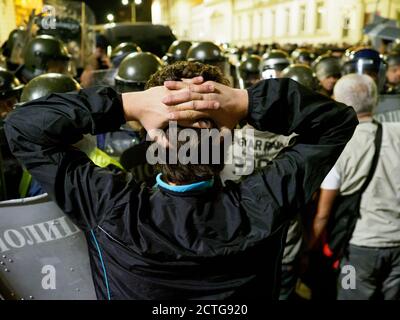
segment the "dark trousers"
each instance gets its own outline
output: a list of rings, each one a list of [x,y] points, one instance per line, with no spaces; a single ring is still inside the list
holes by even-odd
[[[341,271],[338,284],[338,300],[400,300],[400,247],[390,248],[374,248],[349,245],[348,254],[342,259],[341,266]],[[355,288],[348,288],[350,287],[342,284],[348,282],[351,270],[347,267],[348,273],[343,272],[345,266],[354,267],[355,283]]]

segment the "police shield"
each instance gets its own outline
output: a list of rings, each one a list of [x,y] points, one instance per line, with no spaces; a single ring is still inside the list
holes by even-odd
[[[91,273],[86,241],[84,235],[45,194],[37,197],[0,202],[0,295],[7,299],[66,300],[91,300],[96,299]]]
[[[113,68],[109,69],[103,70],[92,70],[88,71],[85,75],[84,83],[84,87],[89,88],[87,87],[100,86],[109,86],[114,87],[115,85],[115,77],[117,73],[117,69]],[[83,82],[82,75],[81,80],[81,81],[83,85]]]
[[[374,112],[374,118],[380,122],[400,122],[400,95],[380,95],[377,106]]]
[[[67,6],[63,0],[47,0],[44,5],[41,13],[45,15],[35,21],[39,29],[37,34],[46,34],[54,36],[63,41],[66,45],[71,56],[72,64],[75,68],[80,69],[84,67],[85,62],[93,52],[95,47],[95,31],[92,29],[95,24],[95,16],[93,12],[87,5],[82,2],[68,2]]]

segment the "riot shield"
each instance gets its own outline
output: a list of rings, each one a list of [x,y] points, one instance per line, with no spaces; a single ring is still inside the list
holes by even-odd
[[[67,5],[64,0],[45,0],[42,10],[50,13],[50,14],[55,16],[55,20],[53,24],[47,23],[49,20],[38,19],[36,23],[39,28],[37,34],[48,34],[56,37],[63,41],[66,45],[70,54],[72,55],[72,64],[78,69],[83,69],[85,62],[93,52],[95,48],[95,33],[92,28],[95,24],[95,16],[92,10],[87,5],[82,2],[77,2],[69,1]]]
[[[392,94],[394,95],[380,95],[378,101],[377,107],[375,109],[374,114],[374,118],[380,122],[400,122],[400,95]]]
[[[45,194],[37,197],[0,202],[0,295],[7,299],[66,300],[91,300],[96,299],[91,273],[86,240],[84,235]]]
[[[81,77],[81,83],[82,87],[86,88],[96,86],[109,86],[114,87],[115,85],[115,77],[117,73],[118,69],[112,68],[111,69],[101,70],[85,70]]]
[[[6,140],[4,132],[3,125],[2,121],[0,119],[0,201],[2,201],[6,199],[6,189],[4,171],[4,162],[2,154],[2,147]]]

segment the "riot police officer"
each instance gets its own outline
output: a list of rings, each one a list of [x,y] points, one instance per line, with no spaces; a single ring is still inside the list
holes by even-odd
[[[182,61],[186,60],[187,53],[189,49],[192,45],[192,42],[183,40],[175,40],[170,46],[167,53],[166,54],[163,58],[164,63],[168,65],[178,61]]]
[[[148,179],[153,180],[153,169],[147,164],[145,155],[147,149],[145,141],[140,141],[144,139],[140,136],[141,126],[134,121],[124,125],[117,131],[104,134],[97,136],[97,143],[98,147],[116,160],[120,161],[123,167],[131,171],[139,181],[144,181]],[[121,93],[132,91],[143,91],[146,83],[154,73],[163,67],[162,60],[155,55],[149,52],[139,52],[127,55],[122,61],[119,67],[118,72],[115,78],[115,86],[117,91]],[[133,151],[137,155],[132,158],[126,155]]]
[[[332,96],[334,86],[341,76],[341,66],[339,58],[335,57],[328,53],[320,56],[315,60],[312,66],[316,76],[318,78],[320,89],[319,87],[319,92],[327,96]]]
[[[291,62],[287,53],[282,50],[274,49],[262,56],[262,63],[261,67],[262,71],[262,78],[264,79],[275,78],[279,78],[283,69],[290,65]]]
[[[299,64],[304,64],[310,66],[315,59],[316,57],[314,53],[310,50],[305,48],[299,48],[293,51],[291,56],[294,63]]]
[[[10,72],[4,69],[0,68],[0,119],[2,119],[12,110],[19,99],[23,86],[15,76]]]
[[[317,89],[318,81],[313,71],[309,66],[302,64],[292,64],[283,70],[281,76],[283,78],[289,78],[298,82],[304,86],[312,90],[316,90]]]
[[[256,55],[249,55],[245,60],[240,63],[238,67],[238,72],[239,86],[242,90],[249,87],[261,80],[261,66],[262,60],[260,56]]]
[[[214,43],[207,41],[195,43],[188,50],[186,59],[190,62],[198,62],[215,66],[219,68],[223,73],[230,81],[232,86],[237,87],[238,85],[238,81],[236,76],[235,67],[229,63],[229,59],[225,56],[221,47]]]
[[[71,77],[72,76],[56,73],[48,73],[36,77],[29,82],[24,88],[21,95],[21,103],[17,106],[23,108],[23,103],[37,99],[52,93],[62,93],[79,91],[81,88],[78,82]],[[123,168],[120,164],[100,150],[96,148],[96,142],[95,137],[88,135],[78,143],[74,145],[84,151],[93,162],[100,167],[104,167],[110,164]],[[24,170],[19,187],[19,196],[22,197],[39,195],[44,192],[39,184]]]
[[[13,71],[17,69],[19,65],[19,61],[15,61],[18,60],[19,55],[22,55],[22,50],[28,35],[27,31],[21,28],[18,28],[11,31],[8,38],[6,42],[4,42],[1,48],[1,53],[6,59],[6,65],[8,70]]]
[[[347,50],[345,54],[342,69],[342,73],[345,74],[353,73],[366,74],[372,77],[375,81],[377,85],[380,92],[382,92],[384,87],[385,82],[385,78],[386,68],[383,60],[381,57],[379,52],[371,48],[367,47],[354,47]]]
[[[14,182],[20,179],[22,171],[18,163],[11,153],[6,140],[3,129],[3,120],[9,112],[11,112],[17,102],[18,102],[23,86],[15,76],[10,72],[4,69],[0,68],[0,201],[18,197],[18,186]]]
[[[145,181],[150,185],[155,184],[155,175],[153,166],[148,164],[146,158],[146,152],[149,144],[145,141],[144,136],[140,134],[141,130],[140,124],[135,122],[131,122],[122,126],[119,131],[106,134],[98,137],[98,146],[111,156],[116,157],[124,168],[132,173],[136,180],[141,182]],[[134,53],[129,55],[121,62],[116,79],[116,87],[117,91],[122,93],[130,91],[140,91],[144,90],[146,83],[152,75],[163,67],[162,61],[155,55],[149,52],[143,52],[141,53]]]
[[[378,51],[367,47],[359,47],[355,48],[352,48],[346,52],[344,65],[343,66],[344,73],[353,73],[366,74],[372,77],[376,81],[379,92],[378,103],[374,111],[374,118],[381,122],[396,122],[400,121],[400,94],[396,94],[396,92],[391,92],[388,95],[385,91],[386,75],[386,65]]]
[[[42,35],[37,37],[36,37],[29,42],[25,50],[24,57],[24,65],[20,72],[21,80],[26,83],[35,77],[45,73],[61,73],[68,74],[69,70],[70,55],[66,47],[63,42],[56,38],[48,35]]]
[[[110,59],[114,68],[118,68],[123,59],[129,54],[131,53],[138,52],[142,52],[141,48],[135,43],[131,42],[123,42],[116,46],[111,53]]]
[[[163,64],[160,58],[153,54],[149,52],[139,52],[137,53],[132,53],[125,57],[121,63],[119,67],[117,75],[115,78],[115,82],[117,91],[121,93],[131,91],[140,91],[144,90],[145,84],[149,79],[151,75],[162,68]]]
[[[385,92],[385,93],[392,94],[400,94],[400,51],[398,52],[393,52],[389,54],[385,57],[385,61],[387,65],[386,77]]]

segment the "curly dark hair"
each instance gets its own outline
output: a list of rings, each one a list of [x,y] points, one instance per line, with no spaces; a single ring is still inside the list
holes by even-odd
[[[165,81],[179,81],[183,79],[188,79],[199,76],[203,77],[205,81],[214,81],[226,85],[230,85],[229,81],[223,74],[218,67],[197,62],[180,61],[165,67],[152,75],[146,84],[145,89],[157,86],[162,86]]]
[[[224,166],[222,143],[219,150],[220,160],[218,164],[211,161],[213,149],[215,153],[215,143],[209,137],[209,151],[207,157],[210,161],[206,164],[201,164],[200,160],[197,162],[200,164],[191,164],[193,163],[183,164],[178,159],[177,164],[156,164],[156,171],[161,172],[164,180],[178,184],[187,184],[210,179],[219,174]],[[188,79],[199,76],[203,77],[205,81],[214,81],[226,85],[230,85],[229,81],[217,67],[196,62],[191,62],[181,61],[165,67],[152,75],[146,85],[146,89],[156,86],[162,86],[165,81],[179,81],[186,78]],[[193,139],[196,141],[190,141],[189,136],[186,141],[178,141],[177,146],[178,153],[181,146],[185,145],[189,142],[193,142],[192,149],[197,150],[198,158],[201,159],[200,149],[200,144],[202,143],[201,130],[209,130],[207,129],[195,129],[198,139]],[[178,126],[178,135],[184,128]],[[167,135],[169,128],[166,128]]]

